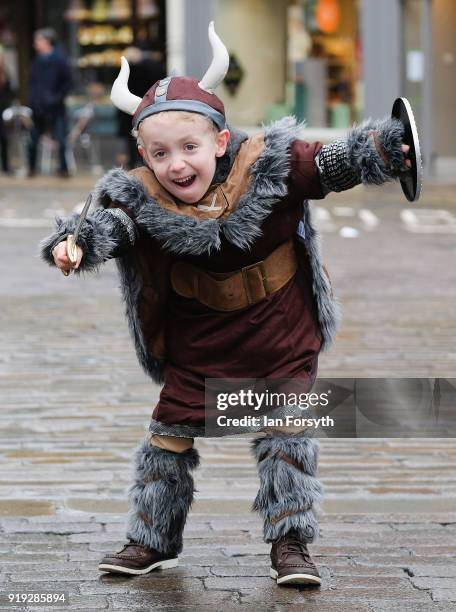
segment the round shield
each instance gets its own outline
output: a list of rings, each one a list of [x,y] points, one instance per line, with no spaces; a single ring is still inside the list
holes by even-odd
[[[396,99],[393,105],[392,112],[392,117],[401,121],[404,127],[404,131],[403,142],[410,147],[408,155],[412,165],[410,169],[400,175],[400,181],[403,192],[407,199],[411,202],[417,201],[420,197],[422,184],[422,164],[420,147],[417,129],[412,109],[410,103],[404,96]]]

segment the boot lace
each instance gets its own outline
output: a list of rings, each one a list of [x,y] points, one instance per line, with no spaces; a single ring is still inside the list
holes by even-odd
[[[288,535],[287,534],[286,539],[284,539],[281,544],[281,549],[285,559],[289,556],[298,554],[302,556],[307,564],[311,565],[313,564],[309,553],[307,549],[306,543],[302,542],[296,534]]]
[[[141,547],[141,545],[134,541],[130,539],[128,543],[123,545],[123,547],[121,550],[117,551],[117,554],[123,553],[125,551],[130,547]]]

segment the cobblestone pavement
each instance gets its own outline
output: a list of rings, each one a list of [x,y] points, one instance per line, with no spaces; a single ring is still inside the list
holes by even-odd
[[[124,539],[126,491],[130,481],[132,452],[146,431],[149,416],[159,391],[140,371],[125,327],[114,263],[108,263],[100,275],[76,279],[47,268],[37,258],[37,243],[49,230],[55,211],[70,212],[90,187],[90,178],[63,182],[40,179],[27,183],[11,179],[0,182],[0,315],[1,337],[0,368],[0,545],[2,597],[0,609],[15,609],[5,601],[5,593],[69,592],[70,606],[38,609],[150,611],[155,610],[300,610],[407,611],[411,612],[456,610],[456,449],[452,439],[322,440],[320,475],[327,491],[321,510],[322,537],[310,548],[323,576],[322,588],[279,589],[268,576],[268,546],[262,543],[260,520],[249,511],[257,486],[256,468],[249,453],[249,438],[239,437],[198,441],[203,463],[197,474],[197,498],[185,534],[185,550],[176,569],[134,578],[99,576],[95,565],[103,552],[118,548]],[[318,217],[323,231],[325,255],[345,316],[335,349],[321,357],[320,374],[326,376],[455,376],[456,272],[451,216],[456,212],[452,186],[429,186],[416,210],[448,211],[417,232],[400,214],[408,206],[395,187],[367,192],[361,188],[320,201]]]

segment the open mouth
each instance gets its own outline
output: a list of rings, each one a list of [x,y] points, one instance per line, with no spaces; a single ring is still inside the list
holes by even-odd
[[[191,186],[194,182],[196,178],[196,175],[192,175],[182,179],[177,179],[173,180],[173,183],[180,187],[185,188]]]

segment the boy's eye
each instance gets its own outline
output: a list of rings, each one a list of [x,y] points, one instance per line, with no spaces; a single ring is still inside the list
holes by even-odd
[[[185,149],[191,151],[196,149],[197,147],[196,145],[192,144],[186,144],[185,147]]]
[[[165,156],[165,152],[163,151],[156,151],[153,156],[157,158],[163,158]]]

